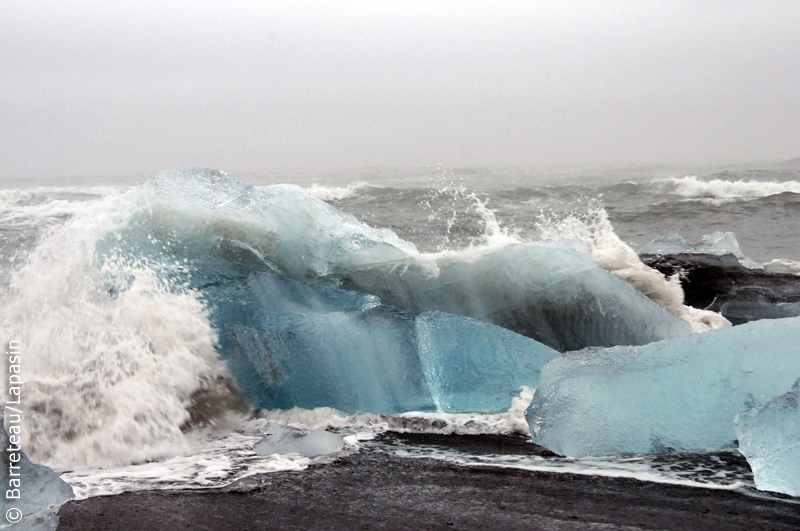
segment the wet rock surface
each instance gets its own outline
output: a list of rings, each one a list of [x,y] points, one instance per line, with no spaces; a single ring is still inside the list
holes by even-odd
[[[778,273],[744,267],[733,254],[718,255],[681,253],[661,255],[644,254],[639,257],[647,265],[668,276],[679,273],[685,296],[685,304],[697,308],[719,312],[736,326],[753,320],[782,318],[800,315],[800,276],[789,273]]]

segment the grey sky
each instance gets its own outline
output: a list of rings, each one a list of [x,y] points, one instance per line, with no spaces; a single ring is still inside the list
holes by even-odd
[[[415,166],[440,163],[453,166],[776,159],[800,156],[800,5],[799,1],[531,2],[378,2],[125,2],[0,0],[0,173],[8,176],[148,173],[169,167],[208,166],[235,172],[311,170],[372,166]]]

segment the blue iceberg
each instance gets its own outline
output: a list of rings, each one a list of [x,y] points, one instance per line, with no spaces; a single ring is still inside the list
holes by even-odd
[[[631,452],[654,453],[672,450],[717,449],[733,446],[737,437],[734,427],[736,415],[771,400],[800,377],[800,317],[749,323],[735,328],[723,329],[637,347],[617,347],[605,349],[591,349],[563,355],[544,367],[534,399],[526,413],[534,442],[560,454],[572,457],[608,455]]]
[[[16,422],[8,425],[12,432],[10,437],[4,425],[5,411],[0,406],[0,446],[5,454],[0,471],[0,483],[4,492],[0,499],[0,529],[31,530],[55,530],[58,523],[57,510],[62,504],[74,498],[73,489],[48,467],[34,463],[20,450],[16,452],[9,449],[19,448],[19,434],[15,428],[19,426]],[[10,461],[14,455],[20,457],[16,463]],[[10,417],[14,418],[18,414],[12,411]],[[20,468],[12,470],[11,465]]]
[[[464,372],[433,382],[440,408],[496,409],[505,396],[534,381],[540,365],[521,361],[523,339],[470,320],[459,321],[461,326],[475,330],[476,338],[504,349],[491,368],[500,371],[483,385],[470,372],[480,369],[477,351],[456,358],[445,344],[454,338],[423,319],[418,327],[416,317],[432,310],[473,319],[512,330],[562,352],[590,346],[637,345],[691,333],[690,325],[651,301],[627,282],[603,270],[576,242],[532,243],[466,249],[458,252],[424,254],[386,229],[373,229],[292,185],[254,187],[214,170],[188,170],[181,172],[165,172],[127,193],[121,204],[119,225],[97,241],[97,259],[111,295],[124,291],[142,265],[174,290],[191,290],[202,297],[219,336],[219,350],[252,406],[266,408],[329,406],[350,413],[367,411],[385,413],[436,408],[422,362],[462,368]],[[486,390],[493,398],[466,399],[471,389]],[[447,404],[442,397],[449,393],[462,397]],[[420,358],[419,346],[426,348],[424,360]],[[509,377],[509,368],[520,373]]]
[[[428,312],[416,317],[416,330],[420,358],[433,399],[438,409],[444,411],[495,411],[507,408],[522,385],[535,386],[542,366],[558,356],[558,352],[533,340],[505,329],[468,318],[437,312]]]
[[[773,399],[765,405],[739,415],[736,419],[736,429],[739,439],[739,450],[745,456],[753,471],[757,489],[781,493],[800,497],[800,378],[794,384],[790,391]]]

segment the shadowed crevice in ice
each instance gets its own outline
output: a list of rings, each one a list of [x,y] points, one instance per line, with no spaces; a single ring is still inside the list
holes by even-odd
[[[738,435],[740,452],[745,455],[753,471],[756,485],[759,490],[777,492],[800,497],[800,379],[797,379],[789,392],[779,396],[762,406],[741,414],[736,419],[736,430]]]
[[[31,462],[23,451],[13,452],[8,450],[19,446],[12,442],[4,424],[5,410],[0,406],[0,446],[3,452],[0,474],[0,483],[2,487],[0,510],[0,529],[29,530],[43,531],[56,529],[58,522],[57,510],[59,506],[74,498],[72,488],[60,478],[58,474],[48,467]],[[7,510],[18,509],[23,517],[18,523],[10,524],[6,518]],[[7,499],[8,489],[19,489],[19,499]],[[11,436],[17,442],[20,435],[11,426],[20,426],[15,422],[8,427],[12,430]],[[16,463],[8,462],[12,455],[18,455],[22,458]],[[18,471],[9,468],[10,464],[20,467]],[[13,479],[19,479],[19,487],[12,483]],[[9,411],[10,415],[19,415],[15,411]]]
[[[437,312],[426,312],[416,318],[416,330],[420,357],[433,399],[438,409],[451,412],[464,411],[495,411],[508,408],[521,386],[536,386],[541,368],[548,362],[558,356],[558,352],[540,343],[505,329],[468,318]]]
[[[719,449],[733,445],[737,437],[734,427],[734,416],[770,400],[800,377],[800,318],[768,320],[638,347],[617,347],[564,354],[543,368],[535,396],[526,414],[534,442],[568,457],[597,456],[625,453],[656,453],[670,450]]]

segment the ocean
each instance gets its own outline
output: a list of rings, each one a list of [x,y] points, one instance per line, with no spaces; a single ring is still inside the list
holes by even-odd
[[[366,390],[382,373],[406,371],[407,324],[428,307],[418,301],[390,300],[375,279],[362,284],[351,272],[391,261],[433,265],[429,277],[445,264],[474,263],[489,253],[532,242],[564,242],[612,273],[632,269],[626,280],[655,300],[677,286],[662,278],[655,284],[643,281],[636,253],[660,236],[679,234],[687,244],[710,254],[729,252],[753,268],[780,258],[790,265],[800,260],[800,160],[743,165],[507,168],[391,168],[321,173],[233,175],[202,169],[163,172],[154,178],[77,177],[0,180],[0,304],[4,339],[22,341],[25,415],[23,447],[32,461],[51,466],[71,485],[78,499],[127,491],[222,487],[265,472],[297,470],[359,452],[383,452],[407,458],[443,459],[450,463],[638,479],[758,494],[749,465],[735,447],[575,458],[464,449],[394,437],[393,433],[531,437],[524,412],[536,389],[519,385],[498,409],[480,412],[441,410],[410,377]],[[258,454],[253,448],[276,426],[338,434],[343,445],[334,451]],[[269,357],[271,344],[254,324],[260,310],[292,330],[280,340],[320,332],[306,365]],[[366,345],[391,359],[380,366],[338,367],[334,360],[347,355],[350,340],[354,350]],[[287,279],[284,284],[260,284],[260,295],[283,290],[292,318],[270,300],[242,298],[253,277]],[[334,358],[325,357],[326,330],[344,330],[343,346],[330,342]],[[712,320],[687,317],[695,334],[717,327]],[[291,392],[281,388],[282,379],[297,382]],[[351,317],[352,304],[367,317]],[[314,373],[303,381],[302,370]]]

